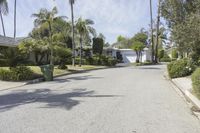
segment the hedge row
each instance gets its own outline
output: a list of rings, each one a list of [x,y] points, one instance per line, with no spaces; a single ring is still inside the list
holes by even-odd
[[[191,75],[192,73],[195,69],[195,67],[189,59],[182,59],[180,60],[174,61],[169,64],[168,63],[168,67],[167,65],[169,75],[171,78],[175,78],[187,76]]]
[[[20,67],[11,68],[7,70],[8,69],[0,69],[0,80],[9,81],[20,81],[29,80],[33,79],[34,74],[32,70],[30,68],[22,66],[18,66]]]
[[[196,70],[192,75],[192,83],[194,92],[200,100],[200,68],[196,69]]]
[[[85,65],[95,65],[110,66],[115,66],[117,63],[118,62],[117,59],[111,57],[105,56],[95,56],[90,58],[84,59],[82,59],[82,64]],[[79,63],[80,62],[80,58],[76,58],[76,63]]]

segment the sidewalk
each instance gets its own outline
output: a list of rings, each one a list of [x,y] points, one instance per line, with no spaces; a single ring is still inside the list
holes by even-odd
[[[172,81],[175,86],[176,84],[176,86],[185,96],[197,109],[198,110],[200,110],[200,101],[197,97],[192,94],[192,81],[190,77],[185,77],[181,78],[178,78],[170,80]],[[193,112],[199,117],[200,120],[200,112],[195,112],[197,113]]]
[[[0,91],[3,90],[5,90],[13,88],[22,86],[26,84],[26,82],[12,82],[0,81]]]
[[[189,91],[191,92],[192,90],[192,82],[190,77],[182,77],[184,78],[180,78],[172,79],[172,80],[181,90],[182,92]]]
[[[1,81],[0,79],[0,91],[5,90],[7,90],[22,86],[30,84],[33,84],[38,83],[44,81],[44,80],[43,76],[42,78],[40,78],[32,80],[21,82],[13,82]],[[108,69],[113,67],[111,67],[99,66],[95,68],[91,68],[79,69],[81,68],[77,69],[76,67],[76,70],[72,72],[68,73],[65,73],[54,76],[54,78],[60,77],[73,74],[86,72],[95,70]],[[115,66],[118,67],[120,66]]]

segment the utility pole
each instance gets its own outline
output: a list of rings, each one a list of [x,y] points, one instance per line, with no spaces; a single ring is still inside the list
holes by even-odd
[[[156,42],[155,55],[155,63],[158,63],[158,47],[159,39],[160,25],[160,19],[161,7],[160,9],[161,5],[161,0],[159,0],[158,7],[158,11],[157,22],[156,35]]]

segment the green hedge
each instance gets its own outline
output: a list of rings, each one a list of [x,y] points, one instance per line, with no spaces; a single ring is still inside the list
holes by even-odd
[[[189,59],[182,59],[180,60],[174,61],[167,65],[169,66],[167,66],[169,75],[171,78],[176,78],[181,77],[188,76],[195,70],[195,66],[193,65]]]
[[[171,62],[171,58],[166,54],[168,53],[164,53],[164,55],[160,60],[160,62]]]
[[[22,66],[18,66],[20,67],[11,68],[7,70],[8,69],[0,69],[0,80],[9,81],[20,81],[29,80],[33,78],[34,77],[34,73],[33,72],[30,68]]]
[[[194,92],[198,97],[200,100],[200,68],[196,69],[196,70],[192,75],[192,83]]]
[[[82,64],[85,65],[95,65],[110,66],[115,66],[117,63],[118,62],[117,59],[113,58],[114,57],[102,56],[93,56],[93,57],[85,59],[82,59]],[[76,63],[78,64],[80,62],[80,58],[76,58]]]

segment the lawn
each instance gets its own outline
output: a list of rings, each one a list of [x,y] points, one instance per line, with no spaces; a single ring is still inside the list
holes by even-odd
[[[58,66],[55,66],[54,71],[54,76],[62,75],[65,74],[72,73],[76,71],[85,70],[90,70],[100,68],[107,68],[104,66],[98,66],[88,65],[84,65],[81,67],[78,66],[78,65],[74,67],[75,66],[68,65],[68,69],[62,70],[63,69],[58,69]],[[30,69],[35,73],[39,75],[43,75],[42,74],[41,70],[39,66],[29,66]],[[9,69],[9,67],[0,67],[0,69]]]

